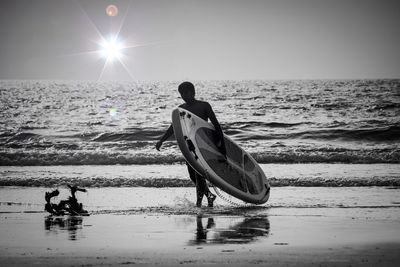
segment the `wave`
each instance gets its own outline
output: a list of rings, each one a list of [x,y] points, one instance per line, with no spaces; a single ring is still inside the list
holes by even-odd
[[[4,152],[0,152],[0,166],[38,166],[61,165],[104,165],[127,164],[147,165],[150,164],[163,164],[182,163],[185,161],[178,148],[174,145],[166,144],[166,150],[174,151],[160,153],[154,151],[153,146],[147,150],[131,150],[122,148],[119,150],[107,149],[79,150],[69,149],[58,150],[52,149],[23,151],[15,150]],[[362,149],[358,150],[354,149],[339,148],[299,149],[301,148],[294,149],[276,145],[271,147],[269,151],[250,153],[260,163],[366,163],[370,164],[375,163],[400,163],[400,150],[391,148],[374,149]],[[169,145],[171,149],[167,148]]]
[[[4,138],[8,138],[6,140],[7,143],[20,141],[24,141],[38,139],[41,137],[40,135],[28,132],[18,132],[14,134],[12,133],[2,133],[0,136],[0,137]]]
[[[84,187],[153,187],[157,188],[168,187],[194,187],[193,183],[190,179],[168,178],[142,178],[138,179],[122,178],[114,178],[114,179],[99,177],[78,177],[74,178],[66,177],[43,177],[39,178],[21,178],[17,179],[13,178],[0,178],[0,186],[14,186],[37,187],[51,187],[71,185],[72,184]],[[272,187],[294,186],[299,187],[346,187],[383,186],[396,188],[400,187],[400,179],[391,177],[376,177],[368,179],[346,178],[322,178],[285,178],[279,179],[270,177],[269,182]]]
[[[126,131],[114,132],[106,132],[76,133],[69,135],[65,134],[63,135],[52,134],[47,136],[27,131],[9,132],[0,132],[0,141],[2,146],[6,146],[10,144],[17,145],[29,143],[33,145],[38,144],[49,143],[56,144],[63,140],[83,141],[90,142],[118,142],[141,141],[151,141],[158,140],[164,133],[166,129],[135,128],[131,128]]]
[[[300,139],[323,140],[361,141],[368,142],[391,142],[400,140],[400,124],[393,124],[384,126],[382,121],[380,127],[370,128],[365,125],[352,129],[338,127],[346,127],[346,124],[324,125],[316,125],[306,126],[314,123],[310,122],[282,123],[280,122],[264,122],[250,121],[248,122],[238,122],[226,124],[222,126],[226,134],[235,140],[241,141],[274,140],[293,140]],[[157,141],[164,133],[167,128],[129,128],[125,130],[116,132],[101,132],[75,133],[71,135],[56,135],[44,136],[39,134],[27,131],[17,132],[4,132],[0,133],[0,145],[5,146],[14,146],[16,147],[29,144],[33,146],[50,146],[60,144],[60,142],[117,143],[126,142],[124,143],[144,141],[142,142]]]
[[[381,103],[383,104],[378,104],[374,106],[370,107],[372,108],[367,109],[367,112],[370,112],[376,110],[392,110],[390,109],[398,110],[400,107],[400,103]]]
[[[296,132],[282,133],[283,132],[271,133],[258,133],[260,129],[256,130],[254,135],[251,131],[243,131],[244,128],[227,130],[228,135],[231,135],[234,139],[242,141],[261,140],[291,140],[300,139],[323,140],[353,141],[362,142],[394,142],[400,140],[400,125],[395,125],[379,128],[355,129],[345,129],[329,128]],[[292,127],[292,125],[286,127]]]
[[[173,148],[174,152],[162,153],[146,151],[132,152],[105,150],[80,151],[72,150],[49,150],[18,152],[20,151],[0,152],[0,166],[29,166],[70,165],[104,165],[127,164],[147,165],[150,164],[163,164],[182,163],[185,161],[182,155],[178,152],[179,148]],[[276,146],[271,148],[277,150],[250,153],[258,163],[366,163],[370,164],[375,163],[400,163],[400,150],[388,148],[386,149],[367,149],[363,150],[341,149],[331,149],[327,148],[311,150],[303,149],[287,149],[287,151],[282,151],[285,147]]]
[[[230,128],[237,128],[242,129],[255,128],[259,129],[260,128],[288,128],[296,126],[303,125],[312,124],[312,122],[299,122],[293,123],[273,122],[267,122],[251,121],[247,121],[245,122],[236,122],[224,124],[222,124],[222,127],[227,129],[229,131]]]
[[[383,149],[363,150],[338,150],[334,149],[331,151],[328,149],[322,149],[320,150],[295,150],[291,152],[273,152],[252,154],[258,163],[363,163],[367,164],[380,163],[400,163],[400,150]]]
[[[354,141],[358,140],[359,141],[365,140],[366,141],[396,141],[400,140],[400,126],[396,125],[375,129],[339,129],[319,130],[307,132],[304,132],[296,134],[293,134],[289,137],[297,137],[311,139],[318,139],[337,140],[337,139]]]
[[[128,164],[148,165],[149,164],[170,164],[180,162],[184,162],[184,158],[178,154],[174,155],[165,155],[157,153],[127,153],[104,151],[49,151],[51,152],[43,151],[35,151],[31,152],[0,152],[0,166],[38,166],[61,165],[105,165]]]
[[[164,132],[160,130],[150,129],[141,129],[137,128],[139,129],[132,130],[128,132],[110,133],[103,133],[99,134],[90,141],[101,142],[108,142],[129,141],[147,141],[156,140],[160,138],[160,137]]]

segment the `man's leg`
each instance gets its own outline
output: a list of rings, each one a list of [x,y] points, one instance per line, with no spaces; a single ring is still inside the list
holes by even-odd
[[[195,183],[196,187],[197,199],[196,205],[201,208],[201,203],[204,195],[206,195],[208,201],[208,205],[209,207],[213,207],[213,203],[216,198],[216,196],[210,192],[210,191],[207,185],[205,178],[199,174],[188,164],[187,165],[188,169],[191,180]]]
[[[204,177],[197,173],[196,174],[196,182],[197,186],[202,193],[203,191],[203,195],[206,195],[208,203],[208,207],[213,207],[213,203],[216,198],[217,197],[213,194],[212,194],[207,185],[207,183]]]
[[[196,187],[196,192],[197,198],[196,205],[197,207],[201,207],[202,200],[204,195],[204,190],[200,184],[198,182],[197,176],[198,176],[197,172],[187,163],[187,166],[190,178],[194,183]]]

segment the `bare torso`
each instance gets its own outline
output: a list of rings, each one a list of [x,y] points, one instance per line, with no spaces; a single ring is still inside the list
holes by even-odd
[[[210,115],[212,111],[210,104],[207,102],[196,100],[192,103],[185,103],[179,106],[189,111],[203,119],[207,121],[210,117]]]

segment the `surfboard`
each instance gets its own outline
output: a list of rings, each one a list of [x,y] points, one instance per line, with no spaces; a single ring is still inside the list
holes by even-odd
[[[183,155],[192,168],[214,185],[229,194],[245,202],[256,204],[262,204],[268,201],[270,194],[270,186],[266,177],[262,169],[252,156],[244,150],[230,138],[224,134],[224,139],[227,153],[225,158],[219,150],[216,144],[216,132],[213,125],[194,114],[182,108],[175,108],[172,113],[172,123],[176,140]]]

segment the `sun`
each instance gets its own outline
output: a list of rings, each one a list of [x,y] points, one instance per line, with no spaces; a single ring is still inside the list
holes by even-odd
[[[111,62],[117,59],[117,60],[121,60],[123,46],[122,45],[118,40],[114,38],[114,39],[103,40],[101,47],[100,54],[101,52],[102,57],[106,58],[107,61]]]

